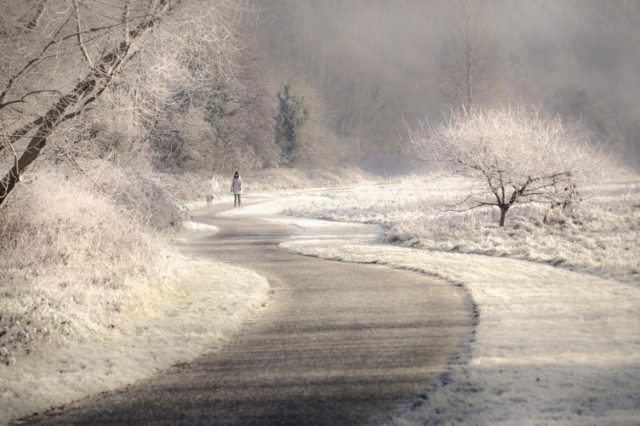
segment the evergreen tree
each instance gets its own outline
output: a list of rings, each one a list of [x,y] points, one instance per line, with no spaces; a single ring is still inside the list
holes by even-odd
[[[277,95],[279,100],[278,113],[276,117],[275,142],[282,147],[286,163],[292,164],[299,158],[302,146],[302,142],[299,133],[309,115],[308,111],[304,105],[304,98],[292,95],[290,85],[286,83]]]

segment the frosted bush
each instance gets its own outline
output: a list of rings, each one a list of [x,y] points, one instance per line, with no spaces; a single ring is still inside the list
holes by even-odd
[[[107,194],[96,191],[94,183],[84,183],[65,174],[42,173],[35,176],[28,188],[18,191],[2,211],[2,221],[0,225],[0,268],[2,275],[0,286],[0,347],[5,354],[0,361],[6,361],[11,356],[33,350],[40,342],[52,338],[57,341],[66,337],[81,338],[115,328],[124,315],[145,311],[167,288],[162,278],[169,266],[166,257],[170,255],[161,237],[149,231],[132,210],[115,203]]]
[[[434,125],[424,124],[417,129],[409,131],[409,138],[416,150],[417,155],[425,162],[442,164],[450,171],[466,174],[477,182],[477,187],[450,208],[455,211],[479,208],[498,208],[500,212],[499,225],[504,226],[507,212],[518,204],[529,202],[547,203],[551,206],[571,209],[579,198],[578,192],[582,184],[612,165],[589,144],[584,134],[576,129],[570,129],[559,119],[551,119],[543,115],[541,111],[520,106],[484,109],[477,108],[455,112],[446,120]]]
[[[289,210],[288,214],[333,220],[380,224],[386,228],[389,242],[436,250],[453,251],[519,258],[630,281],[640,281],[640,180],[636,175],[620,176],[601,184],[584,187],[582,194],[584,200],[569,214],[541,203],[527,203],[513,207],[511,220],[501,229],[496,222],[498,211],[476,210],[461,212],[446,212],[446,206],[473,187],[473,181],[463,178],[436,174],[409,178],[394,184],[367,186],[323,193],[330,201],[317,202]]]
[[[135,218],[141,223],[157,229],[162,229],[177,226],[180,222],[182,217],[178,208],[178,200],[167,188],[166,184],[152,171],[144,168],[136,169],[117,167],[107,161],[93,160],[82,164],[88,176],[80,176],[81,179],[89,179],[89,183],[93,184],[91,189],[99,191],[111,199],[113,203],[127,210],[128,215]]]

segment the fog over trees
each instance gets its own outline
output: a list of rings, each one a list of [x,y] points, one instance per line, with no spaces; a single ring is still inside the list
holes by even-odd
[[[341,152],[354,159],[357,139],[368,164],[379,164],[382,156],[399,157],[402,152],[403,117],[411,125],[427,115],[432,121],[464,99],[455,99],[462,93],[467,94],[466,77],[477,87],[472,101],[484,104],[521,101],[541,108],[551,115],[559,114],[564,120],[581,122],[592,134],[594,142],[602,143],[632,166],[640,165],[640,75],[639,33],[640,3],[633,1],[568,0],[564,1],[459,1],[445,2],[433,0],[364,1],[265,0],[258,3],[262,8],[257,24],[257,45],[272,86],[280,79],[288,79],[294,86],[311,93],[320,106],[310,108],[311,115],[320,108],[326,123],[340,141]],[[475,69],[465,75],[465,47]]]
[[[5,205],[15,187],[32,188],[30,172],[52,172],[67,179],[91,182],[96,188],[137,211],[141,205],[144,219],[161,227],[176,223],[176,210],[170,201],[173,196],[201,196],[212,175],[226,175],[239,168],[246,174],[281,167],[307,170],[352,165],[383,174],[414,170],[421,165],[409,137],[425,120],[435,126],[455,111],[494,108],[512,104],[532,108],[570,128],[581,127],[589,143],[617,156],[626,166],[640,167],[640,46],[633,41],[640,39],[640,3],[633,1],[585,1],[409,0],[215,0],[119,0],[106,3],[95,0],[2,0],[0,19],[0,204]]]
[[[442,1],[286,0],[200,2],[124,1],[104,3],[90,0],[4,0],[0,26],[2,36],[1,109],[3,172],[3,194],[13,188],[21,172],[31,165],[48,139],[54,138],[58,152],[108,159],[125,164],[144,157],[150,166],[161,172],[227,172],[237,167],[254,170],[286,164],[293,166],[290,144],[278,143],[278,94],[285,86],[305,103],[299,107],[309,115],[297,136],[296,161],[298,166],[357,164],[378,172],[412,167],[411,154],[407,152],[406,125],[414,126],[421,120],[437,121],[452,109],[523,102],[568,122],[578,122],[591,133],[592,143],[600,144],[636,168],[640,163],[640,54],[638,45],[640,5],[633,1],[511,1],[473,0]],[[143,33],[158,26],[152,38]],[[89,105],[94,112],[78,117]]]
[[[287,222],[256,225],[267,212],[349,222],[349,227],[324,228],[318,234],[321,256],[362,261],[355,248],[376,241],[366,252],[378,263],[392,265],[409,248],[414,264],[395,263],[473,287],[500,302],[472,313],[500,311],[524,282],[527,298],[555,299],[539,320],[564,311],[572,299],[527,291],[537,286],[535,268],[496,274],[488,256],[504,256],[640,283],[640,0],[0,0],[0,403],[23,397],[16,389],[35,391],[25,400],[42,402],[39,392],[62,393],[56,385],[33,386],[11,368],[26,368],[29,378],[39,379],[22,358],[37,354],[36,364],[48,364],[49,347],[66,349],[68,341],[90,345],[92,357],[50,364],[51,377],[67,379],[75,399],[78,385],[99,382],[117,369],[140,380],[139,372],[113,364],[94,343],[152,334],[160,346],[177,356],[198,355],[186,346],[168,344],[156,330],[181,309],[196,333],[180,333],[179,338],[195,338],[205,351],[220,345],[200,340],[200,333],[229,341],[227,334],[239,329],[235,324],[268,299],[287,292],[269,291],[267,280],[216,261],[224,234],[249,251],[243,269],[266,264],[272,257],[254,248],[264,243],[269,252],[282,242],[297,244],[279,231]],[[577,423],[606,417],[582,409],[595,407],[623,417],[639,392],[630,378],[625,393],[607,392],[620,388],[619,377],[637,377],[637,365],[602,375],[602,367],[639,354],[636,335],[606,335],[608,330],[633,330],[639,320],[628,286],[613,286],[607,303],[600,303],[603,286],[588,281],[591,291],[583,306],[597,301],[597,310],[573,311],[580,324],[591,311],[601,351],[616,341],[609,358],[597,358],[588,376],[574,375],[574,369],[564,376],[589,389],[584,393],[542,378],[539,390],[566,390],[562,403],[580,393],[581,400],[564,413],[553,406],[540,412]],[[466,387],[447,387],[456,397],[421,399],[424,408],[432,401],[447,401],[458,419],[469,398],[485,394],[503,421],[503,401],[491,389],[504,388],[502,369],[495,382],[476,385],[466,377],[452,379]],[[521,367],[522,354],[561,347],[567,333],[555,333],[557,340],[534,339],[529,348],[518,338],[504,364]],[[231,208],[230,179],[238,171],[251,208],[219,222],[213,215]],[[483,268],[493,281],[475,277],[475,259],[413,256],[422,248],[459,254],[487,254]],[[0,409],[0,420],[44,411],[51,407]],[[159,363],[182,362],[142,345],[138,348]],[[537,375],[557,354],[535,358]],[[524,399],[534,402],[518,415],[540,409],[538,393]],[[581,369],[596,349],[564,359],[576,359]],[[196,311],[220,327],[209,329],[197,323]],[[144,359],[128,355],[134,345],[113,343],[113,349],[127,347],[120,359]],[[558,280],[545,277],[545,290],[582,288],[557,286]],[[96,376],[90,359],[101,359],[105,376]],[[512,324],[521,317],[475,322]],[[528,378],[533,370],[514,370],[513,378]],[[203,291],[214,298],[192,303]],[[585,348],[591,348],[592,334],[584,333]],[[612,406],[590,396],[607,395]],[[150,374],[157,371],[154,362],[143,367]],[[310,249],[314,238],[297,241]],[[505,389],[504,399],[522,391]],[[623,311],[602,311],[604,304]],[[143,319],[159,325],[148,330]],[[354,223],[367,223],[361,234]],[[369,238],[380,224],[379,238]],[[620,318],[622,327],[607,319]]]

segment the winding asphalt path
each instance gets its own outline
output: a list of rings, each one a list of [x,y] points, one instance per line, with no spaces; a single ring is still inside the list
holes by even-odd
[[[444,281],[412,272],[391,269],[383,266],[342,263],[291,254],[277,247],[280,242],[303,231],[295,227],[271,223],[251,218],[224,218],[215,216],[219,208],[200,211],[195,220],[219,226],[218,235],[193,239],[183,248],[190,253],[255,270],[270,281],[272,292],[269,302],[225,348],[121,390],[102,394],[27,420],[22,424],[161,425],[191,424],[330,425],[376,423],[387,418],[399,404],[415,402],[463,346],[471,329],[471,313],[460,290]],[[347,228],[340,228],[338,232],[352,232]]]

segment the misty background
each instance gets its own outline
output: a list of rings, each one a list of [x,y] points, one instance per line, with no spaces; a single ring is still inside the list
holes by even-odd
[[[182,360],[161,354],[197,354],[182,341],[189,336],[206,350],[219,345],[196,337],[203,331],[217,338],[237,329],[236,323],[270,296],[265,283],[218,262],[213,235],[214,213],[230,207],[230,183],[235,170],[243,177],[243,201],[271,200],[288,215],[350,223],[340,234],[347,237],[356,222],[382,226],[374,253],[376,263],[394,264],[404,246],[411,249],[412,269],[442,271],[443,278],[468,285],[485,295],[486,310],[506,316],[482,323],[511,324],[531,313],[530,330],[540,329],[528,347],[499,328],[482,346],[501,341],[495,362],[522,367],[510,377],[522,379],[547,370],[536,387],[527,379],[508,384],[502,370],[458,371],[454,398],[429,398],[447,405],[437,412],[458,417],[471,407],[470,398],[487,398],[501,421],[516,423],[535,411],[578,424],[589,418],[637,415],[629,401],[637,401],[637,365],[619,361],[639,354],[637,336],[615,333],[638,328],[637,297],[611,280],[640,283],[640,182],[634,170],[640,170],[640,0],[0,0],[0,351],[0,401],[14,408],[0,410],[0,423],[78,399],[78,372],[88,375],[82,382],[110,388],[123,384],[117,375],[106,374],[112,381],[96,380],[94,364],[118,371],[116,359],[126,359],[124,374],[150,374]],[[177,332],[174,346],[140,321],[162,324],[171,312],[186,312],[188,330]],[[505,417],[504,399],[534,389],[560,403],[541,410],[539,393],[523,398],[534,405],[509,404],[514,417]],[[563,348],[568,334],[574,347],[592,349],[597,363],[581,362],[593,353],[561,353],[561,375],[546,362],[559,356],[548,348]],[[23,379],[26,365],[29,377],[56,377],[70,386],[33,386]],[[126,335],[141,339],[144,356],[121,351]],[[202,326],[193,315],[203,303],[213,310],[211,328]],[[52,374],[35,374],[22,360],[35,354]],[[533,295],[550,302],[538,311],[520,309]],[[566,313],[566,333],[547,329],[559,312]],[[546,354],[540,364],[521,363],[523,353]],[[76,344],[88,345],[93,358],[67,351]],[[345,243],[325,237],[318,246],[339,250]],[[441,252],[439,264],[417,253],[421,249]],[[207,259],[188,260],[197,244]],[[591,148],[589,143],[620,159],[618,164]],[[548,266],[567,269],[552,280]],[[524,271],[518,266],[505,257],[529,261]],[[103,345],[112,346],[118,357],[104,356]],[[580,340],[574,339],[574,319],[580,320]],[[393,244],[386,259],[378,243]],[[343,241],[356,251],[361,238]],[[439,161],[450,167],[429,174]],[[486,268],[466,268],[480,258]],[[574,303],[577,288],[584,303]],[[65,349],[55,363],[56,347]],[[491,391],[504,388],[503,399]]]
[[[310,120],[304,133],[308,149],[324,152],[335,160],[358,163],[366,169],[385,172],[404,170],[412,165],[403,142],[407,124],[412,125],[419,119],[437,120],[454,105],[446,91],[447,80],[452,72],[446,61],[450,39],[455,37],[461,21],[461,6],[466,2],[427,0],[263,0],[248,19],[245,30],[259,82],[266,92],[275,94],[283,83],[290,83],[294,91],[303,95],[310,111]],[[579,121],[591,134],[593,142],[603,146],[630,166],[640,167],[640,45],[640,4],[636,1],[600,1],[596,0],[480,1],[467,2],[488,62],[485,70],[491,83],[477,91],[476,102],[484,105],[521,102],[541,107],[551,115],[559,114],[568,121]]]

